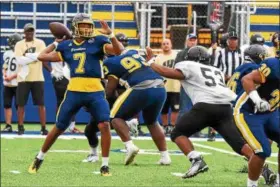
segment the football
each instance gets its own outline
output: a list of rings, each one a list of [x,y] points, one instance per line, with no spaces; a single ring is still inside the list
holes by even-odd
[[[51,22],[49,25],[50,30],[51,32],[55,37],[56,38],[60,39],[64,36],[66,36],[66,39],[71,39],[72,37],[70,30],[63,24],[59,22]]]

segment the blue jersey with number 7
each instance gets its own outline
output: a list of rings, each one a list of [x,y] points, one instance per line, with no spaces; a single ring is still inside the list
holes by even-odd
[[[56,50],[62,61],[66,62],[69,66],[71,74],[71,78],[68,86],[68,90],[72,91],[89,92],[95,91],[99,91],[103,90],[103,87],[99,80],[104,77],[102,63],[105,54],[104,49],[105,45],[111,43],[107,37],[100,35],[84,41],[82,43],[78,43],[74,40],[67,40],[62,42],[58,45]]]

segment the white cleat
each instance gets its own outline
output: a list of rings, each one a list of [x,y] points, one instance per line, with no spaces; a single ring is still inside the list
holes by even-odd
[[[89,154],[86,159],[82,160],[82,162],[92,162],[93,163],[98,161],[99,159],[98,155],[90,154]]]
[[[137,146],[133,145],[133,146],[128,149],[127,147],[126,151],[127,149],[125,160],[125,165],[127,165],[131,164],[134,160],[135,156],[138,154],[139,150],[139,148]]]
[[[169,155],[165,156],[161,156],[160,160],[158,162],[159,165],[170,165],[171,163],[171,159]]]

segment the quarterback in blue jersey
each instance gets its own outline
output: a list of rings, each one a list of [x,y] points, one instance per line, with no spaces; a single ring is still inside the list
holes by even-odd
[[[125,159],[125,165],[132,163],[139,150],[137,146],[133,144],[129,133],[129,129],[125,121],[133,117],[141,111],[142,111],[144,122],[147,126],[156,145],[161,153],[161,158],[158,164],[168,165],[172,162],[167,151],[164,133],[163,132],[157,120],[166,98],[166,93],[162,77],[153,71],[146,63],[145,59],[138,54],[138,51],[134,50],[127,50],[122,55],[109,58],[104,61],[104,70],[108,80],[106,91],[107,98],[110,98],[114,93],[119,83],[126,87],[126,91],[120,96],[118,98],[114,104],[110,116],[112,125],[124,143],[127,151]]]
[[[105,96],[103,87],[101,83],[101,78],[103,78],[103,74],[102,61],[105,54],[118,55],[123,50],[123,46],[116,39],[107,23],[103,21],[100,22],[102,27],[101,33],[109,36],[110,40],[104,36],[94,36],[94,27],[93,20],[87,14],[79,13],[72,19],[72,29],[73,39],[71,40],[56,39],[56,42],[48,46],[38,57],[39,61],[66,62],[70,66],[71,78],[63,101],[59,108],[57,115],[56,124],[52,130],[48,135],[39,153],[32,164],[29,168],[29,173],[37,173],[46,153],[57,138],[68,126],[72,116],[78,112],[80,108],[84,106],[88,108],[91,115],[97,122],[101,135],[102,163],[100,171],[102,176],[110,176],[108,164],[111,139],[109,120],[109,106]]]
[[[280,63],[279,56],[275,58],[267,58],[260,64],[260,68],[243,77],[242,84],[245,92],[240,95],[235,106],[235,120],[244,128],[248,128],[247,139],[248,142],[254,150],[255,154],[251,158],[249,162],[249,173],[247,182],[247,186],[249,187],[258,185],[258,181],[265,159],[271,155],[271,148],[269,139],[277,143],[279,148],[280,138],[279,109],[279,99],[280,91],[279,93],[280,79]],[[279,154],[278,156],[278,168],[279,166]],[[279,172],[278,174],[278,186],[279,184]]]

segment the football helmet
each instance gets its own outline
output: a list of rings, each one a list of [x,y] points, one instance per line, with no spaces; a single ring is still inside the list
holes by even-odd
[[[15,46],[18,41],[22,40],[22,37],[17,33],[15,33],[11,35],[7,38],[7,43],[10,48],[10,49],[14,49]]]
[[[187,58],[185,59],[192,61],[198,62],[206,65],[210,65],[210,59],[211,59],[210,55],[205,47],[201,46],[193,46],[195,47],[191,47],[188,51],[187,54]]]
[[[124,47],[127,47],[128,45],[128,39],[126,35],[122,33],[119,33],[114,36],[116,37],[118,41],[122,43]]]
[[[84,13],[79,13],[73,18],[72,22],[72,26],[71,27],[73,36],[75,37],[88,38],[92,38],[94,35],[94,23],[90,16]],[[87,24],[90,26],[88,27],[81,27],[81,24]]]
[[[258,44],[256,44],[249,46],[246,50],[245,48],[244,55],[244,60],[247,61],[254,62],[258,64],[264,60],[267,55],[267,51],[266,50],[263,46]]]
[[[258,44],[263,45],[265,41],[263,37],[259,34],[253,34],[250,38],[250,44],[253,45],[254,44]]]

